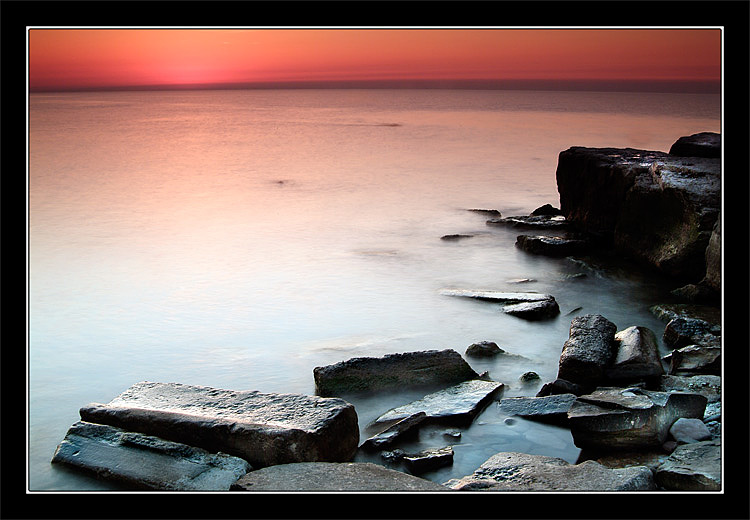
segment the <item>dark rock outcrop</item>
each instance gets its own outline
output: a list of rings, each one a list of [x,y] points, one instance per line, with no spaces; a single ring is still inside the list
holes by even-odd
[[[503,226],[522,229],[552,229],[561,230],[569,228],[569,222],[561,215],[531,215],[527,216],[516,216],[488,219],[485,224],[492,226]]]
[[[428,491],[437,492],[450,490],[441,485],[419,477],[371,463],[334,463],[313,462],[276,465],[251,472],[238,480],[232,487],[232,491],[263,492],[283,491],[290,492],[327,491],[331,492],[350,491],[368,492],[373,491]]]
[[[503,452],[493,456],[484,463],[471,475],[443,483],[448,488],[464,491],[632,491],[655,489],[653,475],[650,469],[644,466],[638,466],[619,469],[610,469],[594,461],[588,461],[573,465],[560,458],[511,452]]]
[[[670,147],[669,154],[671,155],[687,157],[696,157],[717,158],[721,157],[721,135],[713,132],[702,132],[693,135],[681,137]]]
[[[706,275],[706,249],[720,211],[721,163],[719,158],[682,157],[661,152],[632,149],[573,147],[560,153],[556,173],[561,209],[565,219],[579,229],[602,238],[621,251],[656,267],[668,275],[699,280]]]
[[[498,346],[495,342],[486,341],[482,341],[473,344],[468,347],[465,353],[467,356],[478,357],[493,357],[505,352],[505,351]]]
[[[506,415],[513,416],[517,416],[532,420],[558,424],[563,424],[567,423],[567,414],[577,397],[575,394],[558,394],[544,397],[514,397],[502,399],[499,404],[499,412]]]
[[[561,257],[580,254],[585,252],[589,246],[588,242],[582,239],[576,238],[570,238],[559,236],[529,235],[519,235],[515,244],[518,248],[530,253],[548,256]]]
[[[313,368],[313,375],[318,395],[326,396],[352,394],[373,391],[401,389],[407,387],[429,386],[456,383],[477,378],[479,376],[454,349],[433,350],[391,354],[379,358],[369,357],[359,357],[331,365]]]
[[[80,409],[80,416],[83,421],[112,426],[202,448],[212,452],[222,452],[243,458],[256,468],[282,463],[316,461],[342,462],[350,460],[356,452],[359,441],[358,419],[354,407],[342,399],[292,394],[268,394],[255,391],[234,391],[172,383],[141,382],[134,385],[107,404],[90,404]]]
[[[116,482],[129,489],[171,491],[224,491],[253,468],[244,459],[221,453],[210,453],[205,450],[155,437],[127,431],[111,426],[80,421],[73,424],[51,458],[53,463],[66,465],[91,474],[102,479]]]
[[[534,302],[526,302],[507,305],[503,308],[503,312],[507,314],[531,321],[538,321],[553,318],[560,314],[559,306],[555,299],[551,299]]]
[[[567,394],[570,393],[579,396],[587,393],[587,389],[585,386],[579,385],[563,379],[558,378],[554,381],[545,383],[537,393],[535,397],[543,397],[551,395]]]

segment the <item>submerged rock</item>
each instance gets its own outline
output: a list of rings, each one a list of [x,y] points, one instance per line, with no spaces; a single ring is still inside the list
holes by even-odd
[[[707,399],[699,394],[681,393],[670,393],[644,390],[639,388],[599,388],[594,392],[578,397],[568,412],[568,420],[575,445],[581,448],[596,451],[627,450],[659,447],[666,441],[670,427],[679,418],[703,418]]]
[[[442,384],[453,384],[463,381],[474,379],[479,376],[455,350],[448,349],[440,351],[433,350],[391,354],[379,358],[369,357],[354,358],[331,365],[313,368],[313,372],[317,393],[324,396],[339,395],[385,390],[398,390],[408,387],[430,386]]]
[[[560,209],[554,207],[549,204],[546,204],[537,208],[529,214],[532,216],[557,216],[561,215]]]
[[[467,356],[478,357],[492,357],[506,352],[498,346],[495,342],[483,341],[472,344],[468,347],[465,353]]]
[[[437,392],[432,393],[416,401],[390,410],[379,417],[371,424],[376,425],[398,421],[417,413],[424,412],[430,422],[446,422],[452,424],[469,424],[488,403],[497,397],[504,389],[504,384],[492,381],[470,380]]]
[[[656,483],[664,489],[679,491],[721,491],[721,444],[717,441],[704,441],[695,443],[685,444],[677,447],[667,460],[658,467],[655,473]]]
[[[461,239],[464,239],[473,237],[475,235],[465,234],[449,234],[441,237],[441,240],[450,241],[457,241]]]
[[[220,451],[243,458],[256,468],[282,463],[306,461],[346,461],[352,459],[359,443],[358,419],[354,407],[342,399],[292,394],[267,394],[254,391],[235,391],[173,383],[140,382],[131,387],[107,404],[90,404],[80,409],[81,420],[108,425],[202,448],[214,452]]]
[[[560,215],[551,216],[549,215],[532,215],[528,216],[514,216],[502,218],[487,219],[486,224],[492,226],[504,226],[522,229],[567,229],[569,225],[564,216]]]
[[[488,290],[445,289],[439,293],[446,296],[451,296],[468,298],[500,303],[513,303],[534,302],[554,300],[554,297],[548,294],[544,294],[528,292],[508,292]]]
[[[250,472],[239,480],[232,487],[232,491],[255,491],[259,492],[280,491],[292,492],[325,491],[335,492],[348,491],[359,491],[363,492],[376,491],[451,491],[443,486],[425,479],[371,463],[333,463],[314,462],[310,463],[297,463],[277,465]]]
[[[606,369],[615,355],[616,347],[614,339],[617,328],[615,324],[600,315],[585,315],[574,318],[571,322],[568,340],[564,343],[563,348],[559,361],[558,378],[586,386],[595,385],[604,379]]]
[[[493,456],[480,466],[472,475],[448,481],[444,485],[452,489],[464,491],[632,491],[655,489],[652,472],[646,467],[640,466],[618,469],[611,469],[591,460],[573,465],[560,458],[511,452],[503,452]]]
[[[222,453],[210,453],[205,450],[151,436],[125,431],[116,427],[79,421],[72,425],[62,442],[57,448],[52,459],[52,463],[65,465],[90,473],[99,478],[116,482],[130,489],[173,491],[225,491],[252,468],[245,460]]]

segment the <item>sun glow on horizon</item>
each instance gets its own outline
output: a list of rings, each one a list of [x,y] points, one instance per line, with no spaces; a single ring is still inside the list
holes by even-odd
[[[717,29],[33,29],[29,30],[29,83],[31,90],[120,87],[150,85],[228,84],[236,83],[393,80],[592,80],[721,81],[721,31]]]

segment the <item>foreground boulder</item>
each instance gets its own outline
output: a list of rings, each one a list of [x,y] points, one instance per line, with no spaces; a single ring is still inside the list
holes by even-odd
[[[678,418],[703,418],[707,400],[704,396],[698,394],[657,392],[634,388],[599,388],[595,392],[578,397],[568,412],[568,421],[575,445],[580,448],[595,451],[628,450],[661,447],[667,439],[670,428]]]
[[[210,453],[202,449],[161,439],[156,437],[125,431],[115,427],[78,421],[70,428],[61,444],[56,449],[52,462],[69,466],[91,473],[96,477],[116,482],[130,489],[173,491],[226,491],[236,481],[253,468],[243,459],[221,453]]]
[[[277,465],[250,472],[235,483],[231,489],[235,491],[256,491],[260,492],[277,491],[299,492],[314,491],[433,491],[451,491],[445,487],[431,481],[371,463],[333,463],[314,462],[310,463],[297,463]]]
[[[560,458],[511,452],[503,452],[493,456],[484,463],[471,475],[446,482],[444,486],[455,490],[468,491],[621,491],[655,490],[652,472],[647,467],[639,466],[617,469],[611,469],[591,460],[573,465]]]
[[[441,351],[433,350],[393,354],[378,358],[370,357],[359,357],[331,365],[313,368],[313,372],[317,395],[324,396],[343,395],[375,391],[400,389],[404,387],[432,386],[436,385],[453,384],[475,378],[479,376],[455,350],[447,349]]]
[[[408,404],[391,409],[373,421],[372,425],[387,424],[401,420],[420,412],[425,412],[427,421],[454,424],[469,424],[476,416],[481,411],[504,390],[504,384],[492,381],[485,381],[477,379],[461,383],[452,387],[429,394],[421,399]]]
[[[701,280],[706,276],[706,250],[721,207],[721,162],[720,158],[682,157],[661,152],[632,149],[572,147],[560,153],[556,173],[561,213],[578,229],[598,236],[613,244],[620,251],[654,266],[669,275]]]
[[[656,483],[664,489],[679,491],[721,491],[721,444],[717,441],[704,441],[695,443],[685,444],[677,447],[667,460],[658,467],[655,473]]]
[[[600,315],[585,315],[574,318],[571,322],[568,340],[564,343],[563,348],[559,361],[558,378],[582,385],[595,385],[604,379],[608,367],[615,354],[616,348],[615,341],[616,325]]]
[[[243,458],[256,468],[277,464],[306,461],[349,461],[357,450],[359,438],[358,418],[353,406],[341,399],[291,394],[267,394],[254,391],[234,391],[172,383],[141,382],[134,385],[107,404],[90,404],[80,409],[80,416],[84,421],[108,425],[202,448],[214,452],[220,451]]]

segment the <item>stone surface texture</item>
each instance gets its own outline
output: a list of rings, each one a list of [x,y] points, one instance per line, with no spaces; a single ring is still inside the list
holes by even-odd
[[[567,414],[571,407],[577,396],[573,394],[558,394],[542,397],[512,397],[502,399],[499,404],[499,409],[500,413],[508,415],[516,415],[527,419],[545,422],[560,423],[567,423]]]
[[[231,489],[235,491],[261,492],[276,491],[298,492],[317,491],[343,492],[396,491],[425,491],[438,492],[451,490],[441,485],[419,477],[371,463],[332,463],[315,462],[277,465],[250,472],[239,480]]]
[[[82,420],[121,428],[199,447],[211,451],[219,451],[243,458],[256,468],[277,464],[306,461],[346,461],[352,459],[359,443],[358,419],[354,407],[342,399],[292,394],[268,394],[255,391],[235,391],[173,383],[140,382],[134,385],[107,404],[90,404],[80,409]]]
[[[591,460],[573,465],[562,459],[547,456],[508,452],[503,452],[493,456],[480,466],[472,475],[448,481],[443,485],[456,490],[469,491],[635,491],[655,489],[652,471],[645,466],[611,469]]]
[[[682,157],[661,152],[633,149],[572,147],[559,154],[556,174],[561,210],[566,219],[580,229],[608,240],[620,251],[654,266],[669,275],[701,280],[706,274],[706,249],[718,215],[721,203],[721,162],[720,158]]]
[[[51,462],[69,466],[88,472],[99,478],[116,482],[129,489],[172,491],[226,491],[236,481],[253,468],[246,461],[240,458],[221,453],[210,453],[202,449],[138,433],[128,432],[116,427],[79,421],[73,424],[56,450]]]
[[[632,450],[658,448],[667,440],[669,429],[676,420],[682,417],[703,419],[707,399],[699,394],[658,392],[634,388],[599,388],[595,392],[578,397],[568,412],[568,422],[576,446],[593,451]]]
[[[419,426],[427,417],[426,412],[420,411],[393,424],[381,432],[369,438],[362,444],[361,448],[368,450],[375,450],[387,448],[408,436],[414,435],[418,432]]]
[[[569,338],[564,344],[559,361],[558,378],[582,385],[596,385],[604,379],[606,369],[615,355],[616,346],[614,340],[617,329],[616,325],[600,315],[590,315],[575,317],[571,322],[569,333]]]
[[[313,368],[313,372],[317,393],[323,396],[342,395],[387,390],[399,390],[406,386],[414,387],[421,386],[448,385],[475,378],[479,376],[455,350],[447,349],[391,354],[379,358],[371,357],[358,357],[331,365]]]
[[[607,378],[614,381],[637,381],[656,377],[665,374],[658,351],[658,341],[654,332],[646,327],[632,326],[615,334],[616,350],[615,358],[610,366],[606,370]]]
[[[504,388],[504,384],[492,381],[472,380],[427,395],[421,399],[389,410],[373,421],[373,425],[388,423],[401,420],[419,412],[425,412],[429,422],[443,422],[459,424],[468,424],[491,401],[500,395]]]
[[[721,491],[721,444],[717,441],[704,441],[695,443],[685,444],[677,447],[667,460],[658,467],[655,473],[656,483],[664,489],[679,491]]]

